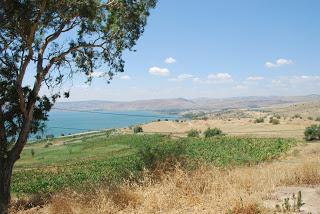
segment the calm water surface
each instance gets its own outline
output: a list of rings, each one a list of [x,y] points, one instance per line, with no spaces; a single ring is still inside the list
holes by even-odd
[[[58,111],[53,111],[49,113],[49,121],[47,121],[47,127],[42,136],[50,135],[59,136],[63,134],[65,135],[79,133],[88,131],[92,131],[105,129],[110,128],[118,128],[127,127],[133,125],[145,123],[153,121],[160,119],[163,120],[166,118],[170,120],[175,119],[180,117],[177,115],[169,115],[152,112],[137,111],[117,112],[103,112],[98,113],[80,112]]]

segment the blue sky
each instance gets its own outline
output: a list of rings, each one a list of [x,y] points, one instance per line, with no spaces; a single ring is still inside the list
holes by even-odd
[[[320,1],[316,0],[202,0],[195,1],[186,0],[159,0],[158,5],[151,13],[145,32],[135,48],[137,52],[125,52],[126,72],[116,77],[108,86],[103,79],[95,79],[90,87],[86,85],[79,79],[73,81],[70,100],[86,100],[90,99],[109,100],[127,100],[169,98],[182,97],[186,98],[205,97],[261,96],[272,95],[301,95],[319,93],[320,89]]]

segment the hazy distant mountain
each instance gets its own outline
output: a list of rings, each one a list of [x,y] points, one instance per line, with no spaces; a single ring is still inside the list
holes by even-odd
[[[96,110],[119,111],[127,111],[131,110],[138,111],[174,111],[197,110],[215,110],[235,108],[252,108],[267,107],[280,104],[286,104],[306,102],[319,101],[320,103],[320,95],[309,95],[305,96],[277,96],[255,97],[244,97],[224,98],[220,99],[210,98],[184,99],[185,98],[167,99],[161,99],[141,100],[126,102],[98,101],[89,101],[67,102],[61,102],[56,104],[54,108],[61,109],[86,110]]]

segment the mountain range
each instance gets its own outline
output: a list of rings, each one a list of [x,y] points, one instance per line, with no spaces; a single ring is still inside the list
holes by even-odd
[[[54,109],[59,110],[74,110],[119,111],[176,111],[199,110],[208,110],[212,111],[224,109],[249,108],[255,108],[268,107],[281,104],[288,104],[310,102],[320,102],[320,95],[308,95],[304,96],[260,96],[224,98],[219,99],[217,98],[201,98],[189,99],[181,98],[140,100],[123,102],[115,101],[106,101],[94,100],[56,103]]]

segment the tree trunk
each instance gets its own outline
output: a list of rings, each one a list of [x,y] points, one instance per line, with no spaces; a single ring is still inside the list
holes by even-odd
[[[11,197],[10,192],[10,188],[11,178],[13,167],[14,161],[9,159],[10,158],[3,159],[5,158],[1,158],[0,161],[0,214],[7,214],[10,202]]]

